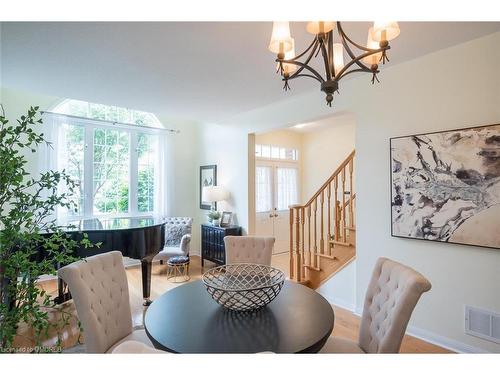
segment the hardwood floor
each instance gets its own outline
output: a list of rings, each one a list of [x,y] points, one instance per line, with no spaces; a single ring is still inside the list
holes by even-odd
[[[84,341],[79,329],[74,305],[71,301],[61,305],[58,309],[49,311],[49,315],[52,321],[56,321],[58,316],[63,315],[67,320],[68,324],[63,327],[49,329],[47,336],[41,343],[45,346],[51,346],[56,345],[58,334],[61,340],[63,349],[71,348]],[[146,307],[142,307],[142,290],[140,266],[134,266],[127,269],[132,314],[134,326],[142,326]],[[356,339],[359,328],[359,318],[349,311],[333,306],[335,313],[335,325],[333,336]],[[179,285],[166,280],[166,266],[155,263],[152,270],[151,296],[153,300],[167,291]],[[410,336],[406,335],[401,348],[401,353],[450,353],[447,350]],[[22,326],[15,341],[15,346],[34,346],[33,331],[30,327]],[[190,270],[191,281],[200,279],[202,273],[200,257],[192,255]],[[273,255],[273,265],[288,274],[288,254]],[[57,289],[55,280],[43,282],[42,286],[50,293],[55,294]],[[210,262],[205,262],[205,271],[209,266]]]

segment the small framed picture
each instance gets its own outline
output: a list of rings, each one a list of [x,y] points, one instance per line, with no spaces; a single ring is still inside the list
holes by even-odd
[[[232,212],[224,211],[223,211],[221,219],[221,224],[219,224],[223,227],[226,227],[230,225],[231,223],[232,216]]]

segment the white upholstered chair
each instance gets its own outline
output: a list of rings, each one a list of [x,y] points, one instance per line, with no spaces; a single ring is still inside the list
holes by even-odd
[[[365,297],[364,306],[359,335],[358,342],[331,336],[319,353],[398,353],[411,315],[421,295],[431,289],[431,283],[421,274],[409,267],[386,258],[379,258],[375,266],[369,286]]]
[[[176,256],[189,256],[192,227],[192,218],[188,217],[166,217],[165,234],[165,246],[154,258],[154,260],[159,260],[161,265],[170,258]]]
[[[253,263],[267,265],[271,265],[271,258],[275,241],[274,237],[242,236],[226,236],[224,239],[226,255],[226,264],[241,263]]]
[[[118,345],[113,349],[112,354],[166,354],[167,352],[156,349],[138,341],[130,340],[132,341],[127,341],[122,343]]]
[[[119,344],[130,340],[139,341],[149,346],[153,347],[144,330],[133,330],[127,278],[121,252],[113,251],[89,257],[58,269],[58,274],[67,284],[76,307],[78,317],[82,325],[87,353],[101,353],[112,352]]]

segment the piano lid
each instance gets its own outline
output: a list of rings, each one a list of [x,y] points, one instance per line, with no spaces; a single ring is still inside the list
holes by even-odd
[[[74,231],[94,231],[125,230],[152,227],[161,225],[165,223],[166,219],[162,217],[124,217],[120,218],[95,218],[79,220],[69,220],[57,223],[59,226],[68,228],[67,232]]]

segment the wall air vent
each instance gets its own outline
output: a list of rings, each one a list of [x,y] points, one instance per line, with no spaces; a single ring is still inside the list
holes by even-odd
[[[485,310],[469,306],[465,306],[465,333],[474,336],[500,344],[500,314]]]

